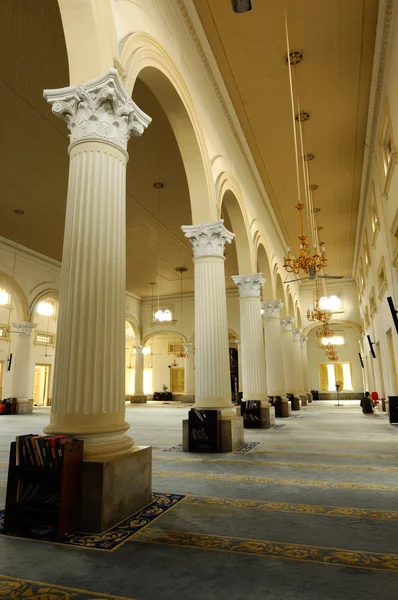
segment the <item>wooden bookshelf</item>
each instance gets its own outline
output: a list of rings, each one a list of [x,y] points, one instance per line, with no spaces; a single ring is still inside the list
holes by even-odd
[[[61,540],[76,530],[79,516],[83,451],[83,442],[78,439],[65,443],[62,448],[63,452],[62,464],[56,468],[52,468],[41,466],[24,466],[16,464],[16,442],[11,443],[6,498],[4,525],[4,533],[32,538],[56,540]],[[31,501],[21,501],[22,490],[26,490],[28,486],[35,486],[36,494]],[[42,500],[43,497],[51,497],[53,501],[49,504]]]
[[[188,416],[189,431],[188,452],[204,452],[215,453],[221,451],[221,414],[219,410],[196,409],[190,409]]]
[[[251,400],[241,403],[241,412],[243,419],[244,424],[244,428],[261,428],[262,423],[261,410],[261,401],[256,401]]]

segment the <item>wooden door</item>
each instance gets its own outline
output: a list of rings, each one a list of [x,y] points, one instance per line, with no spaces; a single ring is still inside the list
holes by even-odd
[[[172,393],[184,393],[184,368],[173,368],[173,366],[170,370],[170,388]]]

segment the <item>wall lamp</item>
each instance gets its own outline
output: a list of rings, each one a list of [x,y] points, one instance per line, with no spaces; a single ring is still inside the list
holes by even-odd
[[[393,302],[392,297],[387,297],[387,299],[391,312],[392,316],[395,326],[397,334],[398,334],[398,319],[397,314],[398,316],[398,311],[396,310]]]
[[[367,335],[368,342],[370,347],[370,351],[372,355],[373,358],[376,358],[375,351],[374,353],[373,345],[375,345],[371,340],[369,335]]]

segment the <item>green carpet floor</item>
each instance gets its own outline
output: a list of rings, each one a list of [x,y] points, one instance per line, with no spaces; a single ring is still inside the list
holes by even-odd
[[[287,425],[283,429],[245,431],[245,441],[261,443],[247,454],[199,455],[163,451],[181,442],[181,422],[188,409],[176,404],[127,407],[127,419],[132,425],[131,434],[138,445],[153,445],[153,490],[161,494],[180,494],[184,497],[153,521],[149,521],[113,548],[75,547],[0,536],[1,569],[0,598],[32,598],[39,600],[131,599],[140,600],[236,600],[244,598],[275,600],[365,600],[369,599],[392,600],[397,597],[398,569],[398,429],[390,425],[386,415],[363,416],[357,403],[348,403],[341,409],[319,401],[300,411],[299,418],[279,420]],[[33,415],[0,417],[0,507],[4,505],[6,472],[9,444],[19,433],[40,432],[48,420],[48,409],[37,409]]]

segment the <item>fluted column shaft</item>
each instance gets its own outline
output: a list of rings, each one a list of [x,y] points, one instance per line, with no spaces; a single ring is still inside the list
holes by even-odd
[[[31,362],[31,351],[32,343],[31,332],[38,326],[30,322],[20,322],[16,323],[12,323],[13,327],[18,333],[15,350],[13,354],[12,367],[13,374],[12,385],[12,397],[22,400],[27,400],[33,397],[33,384]]]
[[[305,393],[304,392],[304,384],[302,364],[302,360],[300,344],[301,336],[301,329],[297,328],[292,330],[293,347],[294,357],[294,368],[296,384],[297,391],[301,394]]]
[[[283,359],[286,387],[286,392],[289,393],[297,394],[298,390],[295,375],[295,358],[293,346],[292,329],[294,321],[295,320],[291,317],[280,319],[282,344]]]
[[[307,337],[302,336],[300,340],[301,359],[303,378],[304,391],[308,394],[310,393],[309,382],[308,364],[307,345]]]
[[[195,407],[210,408],[219,408],[232,409],[230,378],[227,317],[224,259],[223,252],[225,243],[231,243],[234,235],[226,230],[222,220],[214,222],[196,226],[183,226],[182,229],[193,245],[194,253],[195,293]]]
[[[262,303],[263,313],[263,319],[265,339],[266,372],[267,376],[268,392],[271,396],[277,396],[284,397],[286,394],[286,387],[284,365],[283,358],[282,341],[280,321],[280,311],[283,307],[283,303],[279,301],[266,301]]]
[[[240,319],[242,362],[242,379],[243,401],[252,400],[261,400],[263,406],[269,406],[267,388],[265,365],[265,355],[261,311],[261,288],[264,284],[264,280],[259,273],[246,276],[233,276],[232,279],[238,287],[240,296]]]
[[[46,90],[44,94],[56,115],[65,118],[70,132],[70,165],[60,287],[57,345],[50,424],[44,431],[51,434],[70,434],[84,439],[85,458],[95,460],[123,454],[130,451],[134,441],[124,433],[130,428],[125,421],[125,398],[124,381],[125,359],[126,193],[127,142],[131,135],[141,135],[150,120],[131,100],[124,90],[116,71],[112,69],[105,75],[84,84],[58,90]]]
[[[135,346],[135,380],[134,395],[144,395],[144,355],[143,351],[145,346]]]
[[[189,395],[191,396],[195,394],[194,364],[194,344],[188,343],[184,345],[184,350],[186,354],[184,361],[184,395]]]

